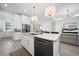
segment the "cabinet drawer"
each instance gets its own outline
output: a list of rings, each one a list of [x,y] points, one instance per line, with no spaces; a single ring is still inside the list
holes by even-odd
[[[32,39],[34,38],[30,36],[26,36],[26,38],[31,39]]]
[[[76,36],[74,35],[63,35],[62,34],[61,39],[76,39]]]
[[[21,44],[23,44],[25,49],[32,55],[34,55],[34,37],[27,35],[25,35],[21,38],[23,38],[22,41],[23,43]]]
[[[77,36],[73,35],[63,35],[62,34],[61,39],[60,41],[66,43],[77,45]]]
[[[79,47],[79,36],[77,36],[77,44]]]
[[[30,54],[34,56],[34,39],[33,39],[28,42],[30,42],[29,46],[31,47],[29,48],[30,50],[29,49]]]

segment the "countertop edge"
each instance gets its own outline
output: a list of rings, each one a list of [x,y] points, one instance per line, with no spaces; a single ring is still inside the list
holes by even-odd
[[[52,41],[56,42],[59,38],[60,36],[60,34],[54,34],[59,36],[56,37],[59,37],[55,40],[50,39],[52,38],[47,39],[49,38],[40,37],[39,35],[41,34],[37,35],[31,35],[28,33],[21,33],[24,35],[28,35],[32,37],[37,37],[41,38]],[[41,35],[43,35],[42,33]],[[51,35],[52,35],[52,34],[51,33]]]

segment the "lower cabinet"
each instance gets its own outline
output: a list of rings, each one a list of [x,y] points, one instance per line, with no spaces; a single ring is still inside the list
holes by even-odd
[[[29,40],[29,51],[33,57],[34,55],[34,37],[30,37],[32,38]]]
[[[1,44],[1,37],[0,39],[0,46]]]
[[[23,36],[21,40],[21,44],[25,49],[29,46],[28,45],[26,38]]]
[[[74,35],[62,34],[61,37],[60,42],[62,42],[72,44],[77,45],[77,37],[78,36]]]
[[[32,55],[34,56],[34,37],[29,36],[25,35],[24,35],[22,40],[21,38],[21,43],[24,48]]]
[[[79,47],[79,34],[77,37],[77,44]]]
[[[14,40],[20,40],[21,38],[21,33],[20,32],[16,32],[15,34],[14,32]]]

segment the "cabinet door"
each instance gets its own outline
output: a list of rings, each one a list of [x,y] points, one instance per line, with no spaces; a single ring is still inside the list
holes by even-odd
[[[18,40],[18,33],[15,33],[14,36],[15,37],[14,40]]]
[[[61,40],[61,42],[63,42],[76,45],[76,36],[74,35],[67,35],[63,34]]]
[[[77,44],[79,47],[79,34],[77,37]]]
[[[28,50],[28,41],[24,35],[21,40],[21,43],[23,47],[27,50]]]
[[[30,47],[29,50],[30,48],[29,52],[32,53],[30,54],[34,56],[34,37],[30,37],[29,44]]]
[[[24,44],[26,44],[26,47],[25,47],[28,52],[29,52],[29,46],[30,48],[29,44],[29,40],[26,35],[26,41],[28,41]]]
[[[76,42],[77,38],[75,35],[70,35],[69,37],[69,41],[67,41],[71,44],[77,45],[77,40]]]
[[[26,37],[28,44],[28,52],[32,55],[34,55],[34,37],[28,36],[26,36]]]
[[[14,38],[15,36],[14,40],[20,40],[21,38],[21,33],[14,33]]]
[[[25,35],[24,35],[21,40],[21,43],[28,52],[32,55],[34,55],[34,37],[29,36]]]

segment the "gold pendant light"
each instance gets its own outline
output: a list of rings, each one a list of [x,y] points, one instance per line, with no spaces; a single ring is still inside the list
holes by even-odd
[[[55,6],[53,6],[49,4],[50,5],[46,8],[45,9],[45,16],[55,16],[56,12],[56,10]]]

